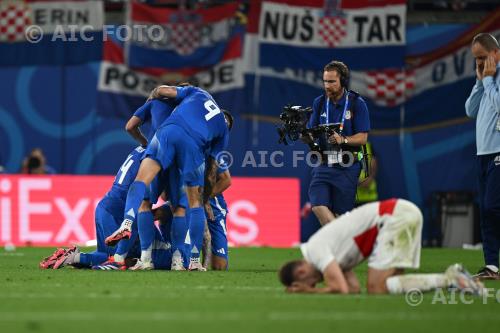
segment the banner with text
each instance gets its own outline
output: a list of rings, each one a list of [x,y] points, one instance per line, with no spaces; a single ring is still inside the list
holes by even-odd
[[[3,175],[0,179],[0,245],[13,244],[17,246],[67,246],[73,243],[82,244],[95,238],[94,215],[95,208],[114,180],[112,176],[25,176]],[[295,245],[299,242],[300,228],[299,217],[300,203],[299,180],[291,178],[244,178],[234,177],[230,188],[225,194],[228,207],[227,230],[229,242],[236,246],[270,246],[287,247]],[[263,193],[262,188],[267,188]],[[274,200],[279,197],[279,201]]]

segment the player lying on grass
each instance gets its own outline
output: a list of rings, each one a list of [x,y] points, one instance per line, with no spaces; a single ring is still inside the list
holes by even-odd
[[[468,288],[476,294],[481,294],[483,286],[480,282],[475,280],[458,264],[450,266],[444,274],[411,274],[403,275],[403,269],[408,268],[415,269],[419,268],[421,244],[422,215],[418,207],[408,201],[401,199],[392,199],[364,205],[324,226],[300,247],[304,259],[287,262],[279,271],[279,277],[288,292],[305,293],[360,293],[360,286],[353,269],[365,259],[368,259],[368,270],[367,289],[370,294],[400,294],[416,288],[422,291],[427,291],[438,288],[454,287],[462,289]],[[324,281],[324,287],[315,287],[320,281]]]

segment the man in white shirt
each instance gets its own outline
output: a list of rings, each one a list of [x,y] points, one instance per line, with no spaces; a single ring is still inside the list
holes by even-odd
[[[362,206],[324,226],[300,247],[305,259],[288,262],[280,269],[279,277],[288,292],[323,293],[360,293],[359,281],[352,269],[368,258],[368,280],[367,285],[368,293],[389,293],[394,294],[403,293],[416,288],[422,291],[453,286],[462,289],[467,288],[477,294],[481,294],[483,286],[458,264],[450,266],[444,274],[416,274],[402,275],[404,268],[418,269],[420,264],[421,234],[423,218],[419,208],[412,203],[402,199],[391,199]],[[325,285],[322,289],[315,286],[324,279]]]

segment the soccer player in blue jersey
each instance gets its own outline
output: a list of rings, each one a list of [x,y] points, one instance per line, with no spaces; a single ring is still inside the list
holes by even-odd
[[[139,168],[140,162],[146,150],[141,147],[136,147],[128,156],[121,166],[114,180],[112,187],[98,204],[95,211],[95,219],[97,242],[97,247],[96,251],[89,253],[81,253],[77,247],[71,247],[65,250],[58,249],[53,255],[44,259],[40,264],[41,269],[52,268],[56,269],[69,264],[78,264],[83,267],[90,267],[102,263],[111,255],[115,254],[123,257],[123,262],[136,238],[132,235],[131,239],[121,242],[117,248],[106,246],[104,239],[111,234],[121,223],[123,219],[123,212],[128,190],[130,185],[134,180]]]
[[[159,173],[150,184],[150,189],[149,200],[144,200],[139,209],[137,217],[140,242],[142,251],[147,251],[153,244],[154,229],[153,216],[151,208],[157,201],[161,193],[166,190],[170,201],[178,208],[174,213],[171,230],[172,234],[172,249],[175,254],[180,254],[183,258],[180,263],[177,255],[172,263],[172,269],[177,270],[183,270],[188,257],[186,253],[184,241],[188,230],[188,225],[185,216],[185,209],[187,205],[187,199],[183,193],[174,186],[182,186],[178,181],[179,176],[176,167],[172,167]],[[154,98],[150,96],[145,104],[138,109],[129,120],[126,125],[127,132],[142,145],[145,147],[158,128],[171,114],[177,104],[174,100],[165,98]],[[143,124],[150,122],[150,130],[149,141],[143,134],[140,128]],[[112,243],[114,234],[109,237],[108,243]],[[142,261],[138,263],[137,269],[142,263]],[[145,267],[145,269],[149,269],[153,267]]]
[[[228,266],[228,247],[226,223],[227,209],[227,205],[223,195],[224,191],[231,186],[231,178],[229,170],[226,164],[223,160],[220,160],[218,169],[217,180],[212,192],[213,194],[209,202],[213,214],[207,214],[209,233],[210,231],[212,257],[211,258],[211,267],[215,270],[226,270]]]
[[[217,170],[215,160],[216,156],[226,148],[228,140],[228,131],[227,118],[217,105],[211,95],[202,89],[190,86],[186,87],[160,86],[153,93],[153,98],[164,97],[174,99],[179,104],[174,112],[160,127],[148,146],[146,156],[142,162],[136,179],[130,187],[125,208],[124,221],[120,229],[124,232],[119,232],[118,236],[128,237],[132,222],[142,202],[147,196],[147,189],[154,177],[162,170],[166,170],[176,164],[181,172],[187,195],[189,207],[188,213],[191,239],[193,246],[193,253],[190,264],[190,269],[203,270],[199,257],[195,250],[201,249],[205,222],[205,214],[202,203],[209,199],[205,193],[211,193]],[[146,269],[152,265],[150,258],[151,251],[147,249],[142,251],[140,263]],[[205,168],[205,153],[208,153],[207,168],[207,183],[204,182]],[[205,194],[203,201],[200,195],[200,189],[203,185]]]
[[[127,122],[125,128],[128,133],[145,148],[147,146],[149,139],[151,139],[158,128],[170,115],[176,106],[176,103],[168,99],[154,99],[150,97],[145,104],[138,108]],[[148,138],[145,137],[141,130],[141,126],[146,123],[150,123],[150,128]]]

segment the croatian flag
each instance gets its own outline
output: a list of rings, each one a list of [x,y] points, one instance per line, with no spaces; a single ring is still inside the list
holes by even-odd
[[[239,12],[240,3],[232,3],[208,9],[192,10],[174,10],[166,8],[158,8],[134,2],[130,4],[128,23],[132,32],[132,38],[125,43],[127,64],[131,67],[150,67],[172,69],[177,69],[185,67],[206,67],[215,65],[230,53],[234,56],[234,52],[239,52],[238,57],[241,53],[244,30],[244,26],[239,18]]]

